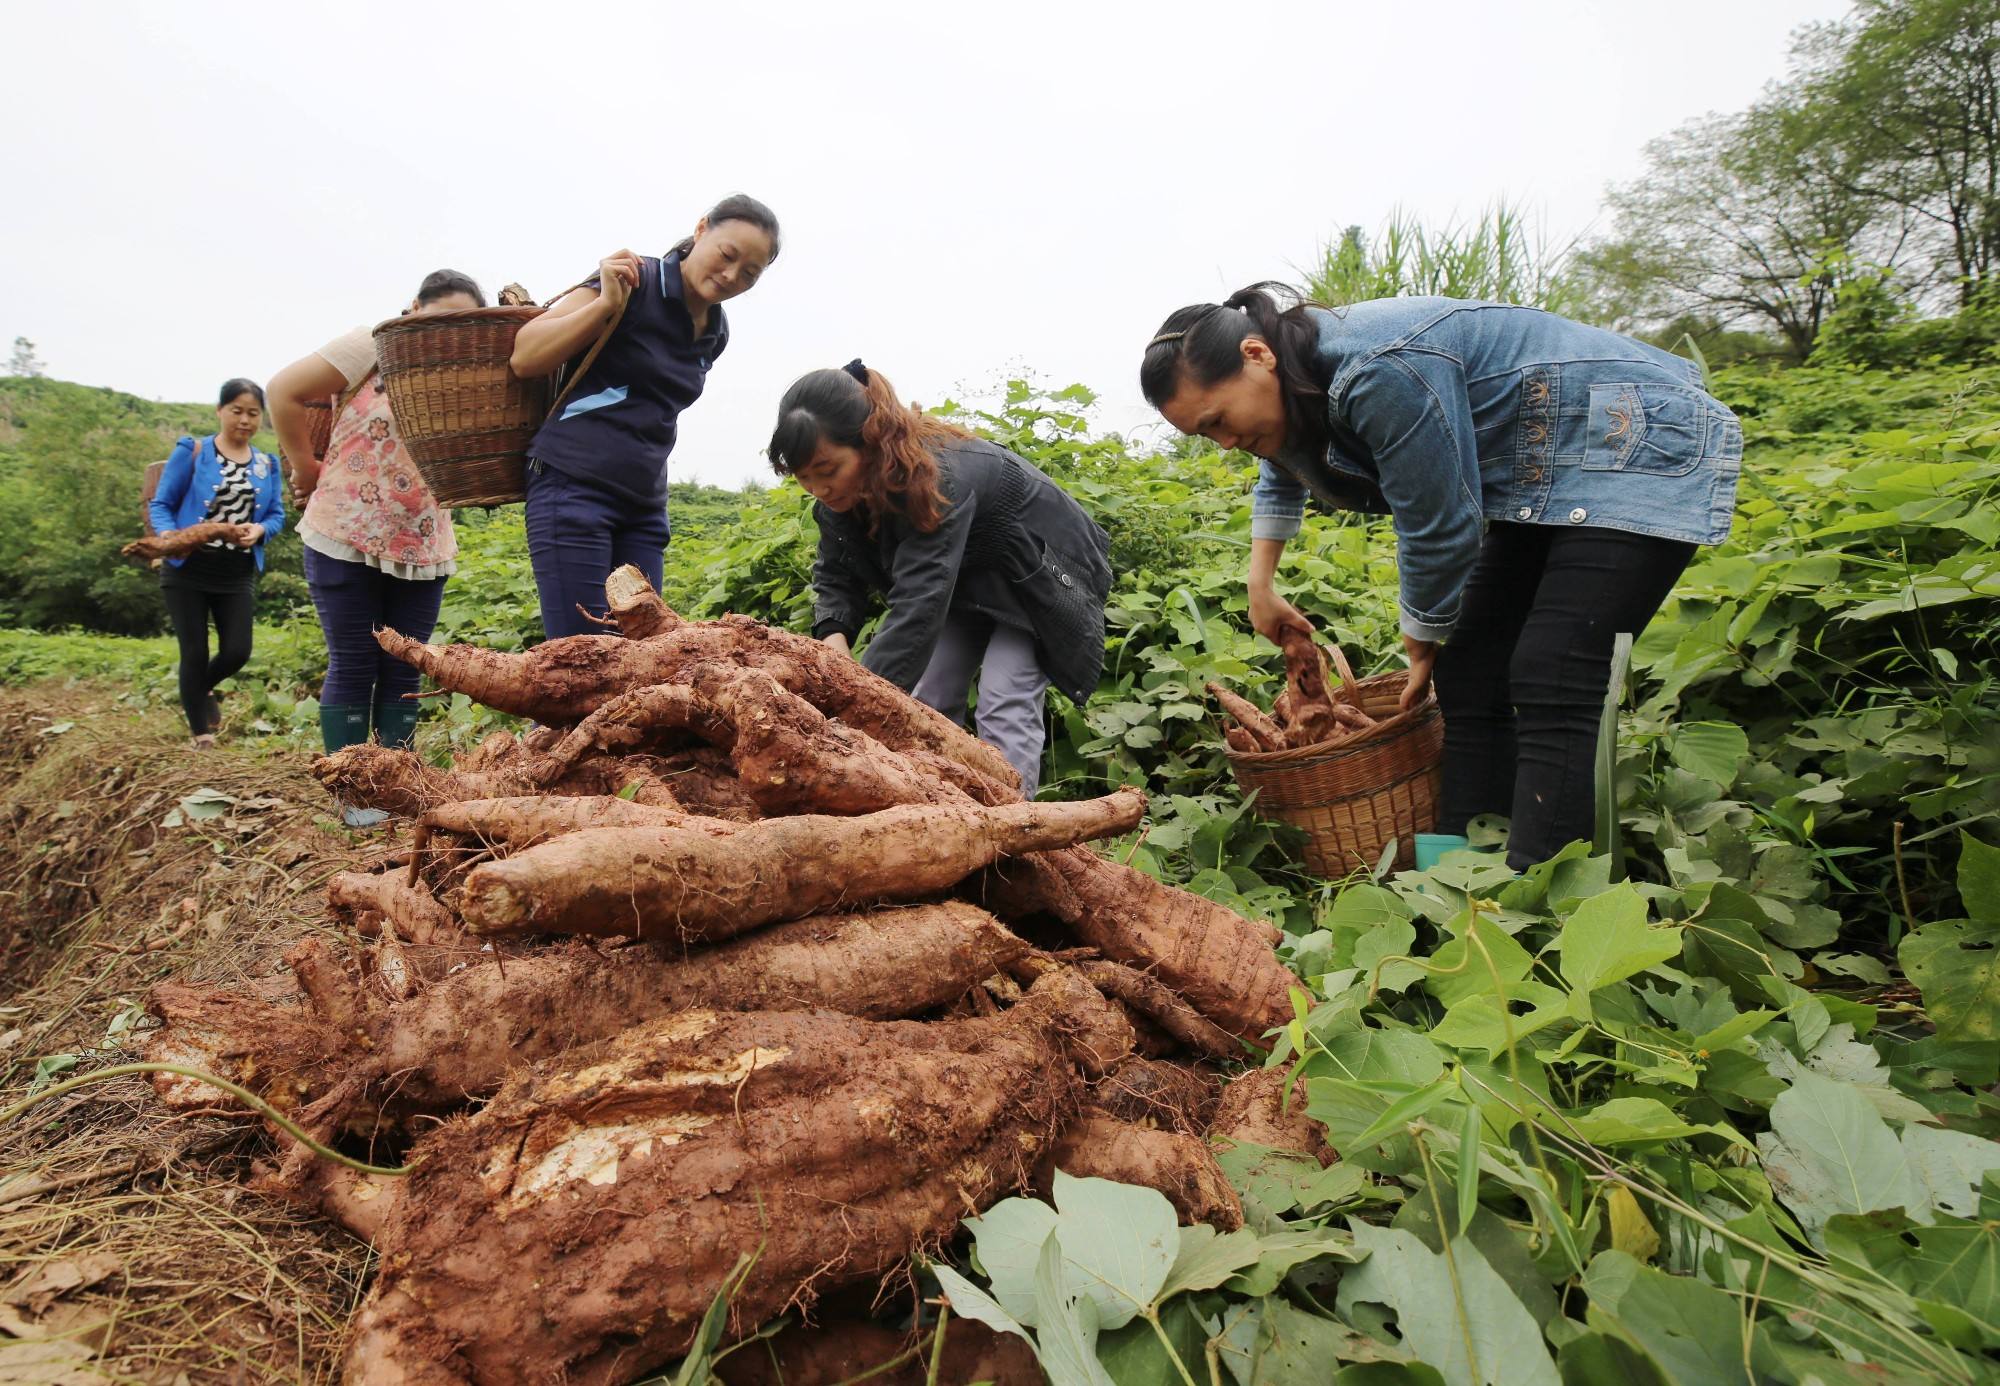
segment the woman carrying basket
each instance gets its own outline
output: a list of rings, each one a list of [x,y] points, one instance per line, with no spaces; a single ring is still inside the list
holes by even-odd
[[[1171,313],[1144,351],[1141,390],[1176,428],[1262,459],[1253,505],[1249,598],[1252,625],[1269,639],[1309,621],[1274,590],[1275,569],[1309,498],[1324,506],[1389,514],[1397,538],[1401,628],[1411,670],[1405,706],[1417,701],[1434,676],[1446,728],[1439,832],[1418,839],[1419,866],[1465,844],[1466,823],[1481,812],[1510,814],[1509,866],[1519,871],[1592,832],[1593,756],[1616,634],[1644,630],[1699,546],[1724,541],[1733,515],[1743,436],[1734,415],[1704,389],[1699,366],[1648,345],[1531,308],[1437,298],[1379,299],[1336,310],[1298,302],[1281,309],[1282,286],[1263,284]]]
[[[526,481],[526,528],[545,634],[549,638],[596,630],[586,611],[601,617],[606,609],[603,583],[612,570],[629,562],[659,587],[670,530],[666,509],[668,460],[676,439],[679,414],[700,398],[708,372],[730,339],[722,303],[752,288],[780,250],[776,216],[758,200],[739,194],[724,199],[699,220],[693,233],[662,257],[641,257],[623,249],[602,260],[597,274],[520,328],[509,364],[520,378],[543,377],[582,356],[558,406],[531,441]]]
[[[166,558],[160,571],[162,595],[179,643],[178,691],[196,748],[212,747],[221,715],[214,688],[242,668],[251,654],[256,581],[265,564],[265,543],[281,531],[284,520],[281,477],[277,461],[255,448],[251,440],[261,427],[266,396],[253,381],[239,378],[225,382],[219,393],[217,433],[201,438],[183,437],[163,467],[147,509],[152,531],[162,536],[207,520],[233,527],[228,536],[211,540],[184,556]],[[218,632],[215,655],[209,657],[207,630],[212,619]]]
[[[973,678],[978,675],[977,734],[997,747],[1021,776],[1023,795],[1033,797],[1040,782],[1046,688],[1052,683],[1080,706],[1096,688],[1104,653],[1109,539],[1076,502],[1031,464],[1006,450],[902,403],[885,377],[857,362],[804,375],[784,395],[767,455],[777,473],[796,477],[813,498],[820,537],[814,572],[814,635],[846,651],[864,623],[873,592],[886,593],[888,610],[860,662],[962,724]]]
[[[414,737],[420,676],[414,668],[381,652],[373,634],[387,626],[415,639],[427,641],[437,622],[447,577],[455,571],[457,546],[449,512],[439,506],[399,439],[376,365],[376,348],[370,328],[358,326],[281,370],[270,385],[274,424],[292,466],[295,491],[306,503],[299,525],[308,583],[328,650],[328,670],[320,693],[323,748],[330,753],[374,736],[385,746],[408,746]],[[425,278],[406,314],[481,308],[486,302],[476,282],[455,270],[437,270]],[[306,405],[334,395],[341,397],[323,464],[314,459]],[[342,806],[342,817],[349,827],[372,827],[387,816],[378,810]]]

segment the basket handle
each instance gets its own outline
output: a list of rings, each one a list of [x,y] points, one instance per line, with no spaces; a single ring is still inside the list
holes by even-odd
[[[574,371],[569,372],[563,386],[553,399],[544,419],[552,418],[598,357],[619,324],[630,295],[613,314]],[[587,279],[558,295],[551,303],[555,302],[580,288],[588,287]]]
[[[1358,708],[1363,704],[1360,687],[1349,662],[1339,647],[1330,642],[1325,647],[1341,680],[1343,700]]]

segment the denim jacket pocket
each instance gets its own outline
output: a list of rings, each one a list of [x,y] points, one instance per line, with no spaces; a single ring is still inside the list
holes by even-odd
[[[1590,386],[1586,446],[1582,465],[1585,470],[1638,472],[1660,476],[1683,476],[1698,466],[1704,454],[1710,409],[1705,393],[1694,388],[1657,384],[1607,384]]]

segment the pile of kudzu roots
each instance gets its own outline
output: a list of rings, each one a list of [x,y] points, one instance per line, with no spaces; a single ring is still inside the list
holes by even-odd
[[[1082,843],[1133,830],[1147,806],[1137,789],[1077,803],[1026,803],[997,751],[824,644],[742,618],[684,622],[629,568],[606,584],[618,632],[551,640],[524,654],[422,645],[385,630],[380,644],[449,690],[537,723],[525,736],[497,733],[447,771],[372,744],[322,758],[315,772],[340,799],[415,819],[408,849],[329,885],[353,938],[308,935],[286,957],[298,994],[161,984],[148,1057],[233,1080],[288,1116],[311,1144],[273,1127],[281,1151],[259,1177],[265,1190],[312,1204],[374,1243],[380,1274],[353,1327],[345,1369],[352,1382],[623,1382],[682,1354],[741,1257],[756,1258],[730,1299],[738,1332],[844,1286],[893,1282],[913,1254],[950,1242],[961,1219],[1065,1171],[1153,1185],[1188,1218],[1232,1227],[1242,1213],[1207,1144],[1214,1132],[1333,1157],[1267,1071],[1224,1085],[1221,1075],[1290,1018],[1294,977],[1273,954],[1276,931],[1100,856]],[[155,1086],[169,1106],[212,1113],[235,1100],[195,1078],[160,1073]],[[323,1157],[313,1145],[402,1158],[407,1173],[366,1173]]]
[[[1281,632],[1280,643],[1286,663],[1286,685],[1268,714],[1243,697],[1216,683],[1207,684],[1208,691],[1235,724],[1225,727],[1225,740],[1233,750],[1244,753],[1277,751],[1317,746],[1373,728],[1377,721],[1360,706],[1360,688],[1339,649],[1331,648],[1332,657],[1339,667],[1340,683],[1337,691],[1328,676],[1327,655],[1306,631],[1288,627]]]

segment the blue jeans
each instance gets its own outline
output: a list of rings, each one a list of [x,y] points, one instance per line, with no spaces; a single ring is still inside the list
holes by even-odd
[[[998,748],[1021,777],[1023,797],[1032,799],[1038,789],[1045,738],[1044,709],[1048,678],[1041,668],[1031,634],[984,618],[949,612],[931,660],[911,692],[919,700],[964,726],[969,692],[975,673],[979,684],[975,717],[976,735]]]
[[[526,477],[526,533],[546,638],[603,631],[578,611],[579,606],[600,617],[608,613],[603,583],[613,570],[628,563],[639,568],[656,589],[662,584],[665,549],[671,535],[665,510],[644,507],[531,460]]]
[[[328,671],[320,694],[323,706],[355,706],[394,702],[419,690],[421,675],[416,668],[381,651],[374,637],[375,629],[385,626],[418,641],[427,641],[436,626],[447,578],[417,581],[394,578],[362,562],[336,559],[305,547],[304,571],[320,621],[328,652]]]

